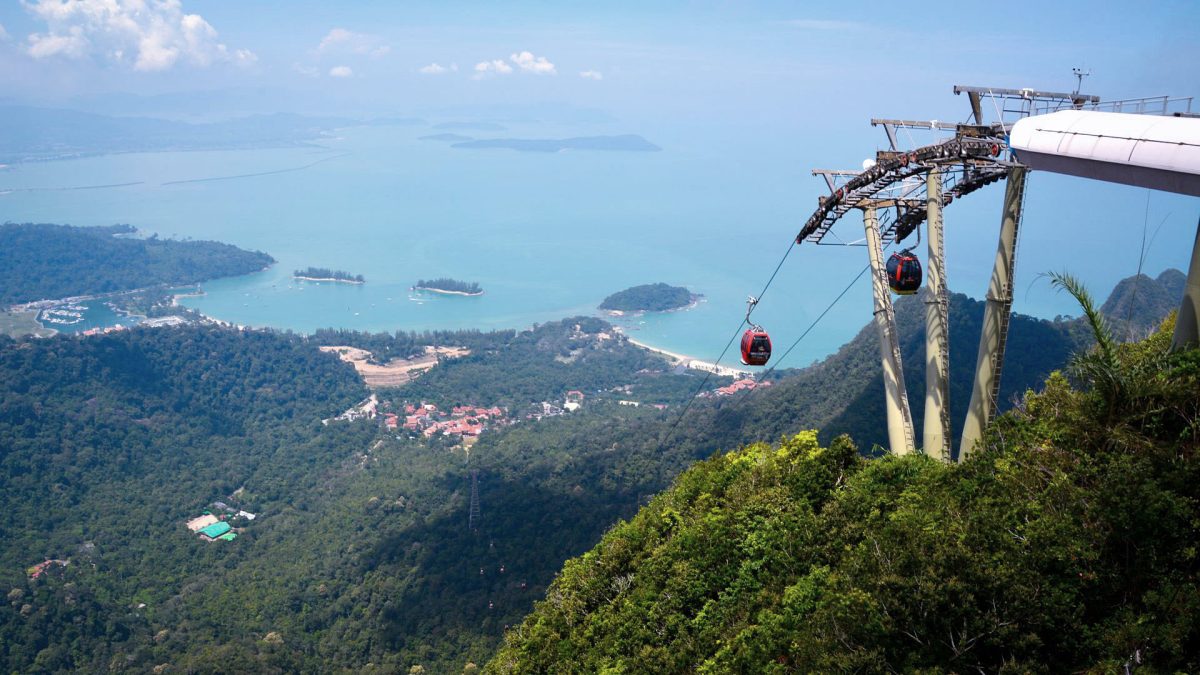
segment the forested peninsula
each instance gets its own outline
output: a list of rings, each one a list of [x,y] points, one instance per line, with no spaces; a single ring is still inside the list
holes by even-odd
[[[293,274],[294,278],[311,281],[330,281],[346,283],[359,284],[365,283],[365,278],[360,274],[354,274],[341,270],[335,270],[327,268],[311,267],[300,270],[296,270]]]
[[[660,282],[658,283],[635,286],[613,294],[604,299],[598,308],[608,311],[665,311],[687,307],[696,301],[700,296],[692,293],[685,287],[673,286]]]
[[[421,279],[413,286],[413,290],[450,294],[474,296],[483,295],[483,290],[477,282],[467,282],[444,277],[429,280]]]
[[[163,284],[189,284],[222,277],[241,275],[261,270],[276,261],[263,252],[243,250],[233,245],[210,241],[182,241],[136,236],[137,229],[126,224],[103,227],[78,227],[66,225],[6,223],[0,226],[0,305],[84,295],[97,295]]]

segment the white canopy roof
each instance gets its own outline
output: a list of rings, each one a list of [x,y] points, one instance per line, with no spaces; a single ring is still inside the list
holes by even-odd
[[[1020,119],[1010,130],[1010,144],[1018,159],[1034,168],[1190,194],[1200,195],[1200,118],[1145,115],[1078,110],[1070,110]]]

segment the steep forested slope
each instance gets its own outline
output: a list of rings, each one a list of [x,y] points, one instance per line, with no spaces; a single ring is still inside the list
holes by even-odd
[[[863,461],[845,436],[822,448],[814,432],[804,432],[773,448],[762,443],[707,460],[680,475],[673,488],[609,532],[596,548],[567,564],[533,614],[507,635],[506,645],[486,669],[492,672],[760,672],[911,671],[1112,672],[1128,664],[1167,673],[1200,669],[1200,568],[1193,533],[1200,514],[1200,350],[1168,356],[1169,327],[1145,343],[1123,346],[1103,376],[1091,366],[1077,370],[1087,389],[1075,390],[1059,375],[990,430],[984,448],[963,465],[944,465],[919,455]]]

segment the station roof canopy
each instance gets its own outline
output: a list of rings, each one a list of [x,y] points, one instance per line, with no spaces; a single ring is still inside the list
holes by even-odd
[[[1011,129],[1010,144],[1018,160],[1036,170],[1042,170],[1179,193],[1200,196],[1200,118],[1192,116],[1163,116],[1080,110],[1066,110],[1043,115],[1034,115],[1017,121]]]

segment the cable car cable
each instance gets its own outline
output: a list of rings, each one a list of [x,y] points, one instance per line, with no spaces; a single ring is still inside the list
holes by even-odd
[[[797,244],[796,239],[792,238],[788,247],[759,294],[755,296],[756,300],[748,309],[745,317],[739,323],[733,334],[714,363],[714,371],[707,371],[699,386],[688,399],[686,404],[664,437],[658,444],[660,450],[671,437],[686,413],[690,408],[732,345],[736,341],[744,326],[749,322],[750,314],[757,305],[757,301],[763,297],[773,282],[788,257]]]
[[[839,294],[810,324],[777,360],[775,364],[758,376],[760,380],[773,372],[800,343],[843,298],[851,289],[871,269],[869,264],[861,270]],[[743,389],[736,400],[731,405],[740,405],[753,389]]]

